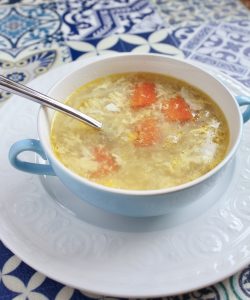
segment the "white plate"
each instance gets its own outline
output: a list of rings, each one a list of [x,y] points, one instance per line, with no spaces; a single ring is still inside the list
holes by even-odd
[[[128,218],[110,214],[81,202],[75,197],[54,177],[41,178],[20,172],[11,167],[8,161],[8,150],[11,144],[20,139],[36,137],[36,118],[39,106],[34,103],[14,97],[0,109],[0,153],[1,157],[0,172],[0,237],[7,247],[33,268],[62,283],[93,293],[121,297],[152,297],[178,294],[212,284],[231,275],[249,263],[250,257],[250,124],[244,125],[244,132],[241,145],[234,160],[230,162],[221,174],[220,184],[211,186],[211,193],[202,196],[199,202],[174,215],[150,218]],[[56,69],[33,81],[30,86],[45,93],[57,80],[86,61],[79,61]],[[222,74],[216,74],[235,94],[247,94],[247,90],[236,82]],[[63,206],[69,196],[72,204],[66,210]],[[34,159],[33,155],[27,155],[30,159]],[[73,214],[72,209],[78,213]]]

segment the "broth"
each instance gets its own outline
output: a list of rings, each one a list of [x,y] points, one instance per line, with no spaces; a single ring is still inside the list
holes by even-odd
[[[225,157],[229,142],[229,129],[225,118],[221,110],[210,97],[200,90],[187,83],[165,75],[149,73],[127,73],[106,76],[85,84],[70,95],[65,103],[101,121],[104,125],[102,130],[97,130],[64,114],[56,113],[53,120],[51,132],[51,145],[56,156],[66,167],[81,176],[103,185],[120,189],[139,190],[151,190],[172,187],[194,180],[211,170]]]

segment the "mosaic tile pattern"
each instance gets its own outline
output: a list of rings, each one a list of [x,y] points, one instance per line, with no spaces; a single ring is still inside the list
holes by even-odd
[[[154,0],[154,3],[157,4],[162,14],[161,15],[164,19],[167,24],[172,26],[181,27],[185,24],[185,26],[198,26],[203,23],[211,21],[222,22],[240,20],[249,18],[249,12],[241,2],[237,0],[209,0],[205,1],[193,0],[172,0],[168,1],[164,0]]]
[[[112,0],[110,1],[67,1],[59,2],[57,10],[61,16],[63,23],[62,30],[66,40],[79,40],[93,38],[101,38],[108,35],[119,33],[138,33],[157,30],[162,27],[162,21],[155,9],[147,0],[134,1],[136,0],[125,1],[121,0]]]
[[[10,0],[0,2],[0,72],[4,75],[25,83],[59,64],[69,62],[87,54],[91,55],[104,53],[129,51],[152,52],[170,54],[177,48],[188,58],[219,69],[241,82],[248,87],[250,86],[249,29],[250,12],[237,0],[209,1],[169,1],[157,0],[151,3],[147,0],[77,1],[70,0],[54,1],[28,0]],[[167,37],[160,40],[161,46],[150,47],[151,40],[147,40],[154,32],[161,32],[162,28],[167,31]],[[117,42],[104,45],[105,49],[99,49],[104,46],[102,40],[109,37]],[[6,100],[10,95],[0,92],[0,101]],[[145,40],[139,42],[140,37]],[[128,35],[133,35],[130,40]],[[138,41],[134,41],[134,35]]]
[[[195,61],[222,71],[236,79],[246,86],[250,88],[250,11],[246,9],[240,1],[234,0],[156,0],[152,1],[144,0],[58,0],[54,1],[32,0],[0,0],[0,73],[13,80],[25,83],[61,64],[91,56],[127,51],[160,53]],[[22,262],[0,242],[0,299],[64,299],[110,299],[106,297],[100,297],[84,293],[56,282],[40,274]],[[166,298],[169,300],[246,299],[250,298],[250,266],[241,272],[219,284],[186,294]],[[9,98],[8,93],[0,92],[0,102]]]
[[[175,41],[175,45],[184,52],[184,54],[188,59],[196,61],[220,70],[241,82],[241,83],[250,88],[250,17],[249,20],[228,22],[222,23],[223,24],[210,23],[194,28],[177,29],[173,31],[173,38]]]
[[[14,0],[0,1],[0,73],[11,78],[23,83],[26,83],[41,74],[48,71],[53,66],[72,61],[87,52],[95,52],[99,53],[100,49],[94,49],[105,37],[123,34],[142,34],[144,40],[152,33],[163,28],[162,20],[157,11],[156,7],[147,0],[118,0],[106,1],[102,0],[80,1],[71,0],[53,1],[29,0],[22,1]],[[122,43],[117,43],[115,49],[111,49],[106,45],[105,51],[130,51],[134,46],[133,42],[131,47]],[[70,47],[77,42],[87,43],[82,51],[78,49],[76,51]],[[9,98],[9,94],[4,92],[0,92],[0,102]]]
[[[239,81],[250,89],[250,12],[240,1],[232,0],[228,0],[216,1],[212,0],[206,1],[196,1],[192,0],[186,1],[179,0],[175,1],[171,1],[171,6],[168,1],[159,0],[155,2],[160,6],[161,14],[165,21],[165,24],[171,27],[171,35],[174,41],[174,45],[183,51],[186,58],[220,70],[230,76]]]

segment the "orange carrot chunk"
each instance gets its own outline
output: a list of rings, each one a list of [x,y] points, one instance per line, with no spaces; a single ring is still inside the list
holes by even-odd
[[[91,173],[91,177],[99,177],[104,176],[110,174],[110,173],[118,170],[119,168],[119,166],[115,159],[112,155],[106,148],[99,146],[100,147],[95,147],[93,151],[93,157],[95,161],[99,163],[99,166],[97,170]]]
[[[143,147],[150,146],[157,144],[160,140],[160,134],[158,125],[156,120],[152,118],[147,118],[142,120],[141,120],[136,124],[135,129],[135,136],[134,145],[139,147]]]
[[[176,96],[178,97],[172,98],[168,101],[166,101],[163,103],[162,112],[164,113],[166,120],[174,121],[178,121],[183,122],[191,120],[193,118],[190,107],[189,106],[185,101],[183,98]]]
[[[131,99],[131,108],[136,109],[145,107],[150,105],[156,101],[156,96],[155,85],[154,83],[146,82],[141,82],[136,85]]]

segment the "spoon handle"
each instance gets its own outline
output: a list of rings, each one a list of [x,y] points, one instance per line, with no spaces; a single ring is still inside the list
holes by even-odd
[[[102,123],[88,116],[73,108],[53,99],[48,96],[41,93],[21,84],[15,82],[6,78],[6,77],[0,75],[0,88],[6,91],[23,97],[49,107],[56,110],[66,114],[86,123],[91,126],[99,129],[102,127]]]

